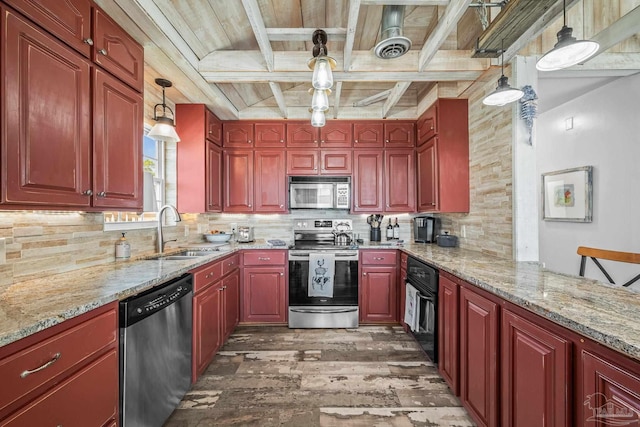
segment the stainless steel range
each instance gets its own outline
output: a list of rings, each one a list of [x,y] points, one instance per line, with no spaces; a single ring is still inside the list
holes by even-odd
[[[289,310],[288,323],[290,328],[354,328],[358,326],[358,250],[350,248],[353,242],[352,220],[348,219],[294,219],[294,247],[289,250]]]

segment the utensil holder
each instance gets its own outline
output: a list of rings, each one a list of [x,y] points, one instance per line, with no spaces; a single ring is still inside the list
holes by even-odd
[[[377,242],[381,241],[381,232],[380,228],[371,228],[370,231],[370,241]]]

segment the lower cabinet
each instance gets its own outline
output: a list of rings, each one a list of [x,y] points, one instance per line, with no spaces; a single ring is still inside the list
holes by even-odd
[[[396,265],[397,251],[361,251],[361,271],[359,287],[360,295],[360,323],[381,323],[398,322],[397,276],[398,272]]]
[[[239,323],[240,299],[240,273],[237,268],[233,273],[226,277],[222,282],[224,305],[224,332],[223,337],[225,342]]]
[[[0,390],[0,426],[74,425],[91,426],[114,425],[118,419],[119,395],[118,328],[118,302],[113,302],[18,341],[0,348],[0,376],[2,383]]]
[[[459,287],[453,280],[441,272],[439,279],[438,302],[438,335],[439,339],[438,352],[438,365],[439,371],[453,392],[457,395],[459,394],[459,309],[458,301]]]
[[[482,426],[499,426],[498,403],[498,392],[499,370],[498,366],[499,324],[499,305],[467,287],[460,287],[460,398],[463,404],[472,415],[475,421]]]
[[[502,425],[524,427],[547,426],[570,426],[571,409],[568,403],[570,399],[571,363],[571,343],[567,340],[505,308],[502,312],[501,343],[501,367]]]
[[[264,251],[254,250],[248,250],[243,253],[242,298],[241,322],[250,323],[286,323],[287,319],[286,256],[286,251],[280,250],[268,250]]]

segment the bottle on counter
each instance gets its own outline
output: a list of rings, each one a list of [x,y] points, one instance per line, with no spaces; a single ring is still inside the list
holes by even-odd
[[[395,239],[399,239],[400,237],[400,229],[397,218],[395,218],[395,223],[393,227],[393,238]]]
[[[393,227],[391,222],[391,218],[389,218],[389,222],[387,227],[386,230],[386,239],[388,240],[392,240],[393,238]]]
[[[125,234],[127,233],[122,233],[122,237],[117,241],[115,248],[115,259],[126,259],[130,258],[131,253],[131,249],[130,245],[126,239]]]

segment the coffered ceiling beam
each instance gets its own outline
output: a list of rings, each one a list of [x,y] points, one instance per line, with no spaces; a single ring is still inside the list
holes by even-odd
[[[401,82],[397,82],[389,95],[382,108],[382,117],[386,119],[389,112],[397,103],[412,83],[411,81],[405,81]]]
[[[620,18],[615,22],[590,39],[601,44],[596,54],[586,61],[589,62],[612,47],[620,42],[629,38],[640,32],[640,6],[638,6],[631,11]]]
[[[313,33],[317,28],[266,28],[266,32],[270,41],[299,41],[310,42],[312,39]],[[345,28],[321,28],[327,33],[329,41],[343,41],[346,39],[347,29]]]
[[[423,6],[446,6],[450,4],[451,0],[361,0],[361,4],[366,5],[400,5]]]
[[[392,91],[392,88],[387,90],[383,91],[373,95],[365,98],[353,103],[353,107],[362,107],[370,105],[388,98]]]
[[[351,72],[347,73],[339,71],[333,73],[335,82],[352,82],[386,82],[441,81],[474,80],[483,73],[480,71],[439,71],[409,72]],[[294,83],[309,82],[312,77],[312,71],[300,72],[257,72],[235,71],[217,72],[203,71],[201,73],[205,80],[211,83],[264,83],[269,81]]]
[[[361,1],[359,0],[350,0],[349,4],[348,21],[347,25],[346,38],[343,51],[343,69],[345,72],[350,70],[352,58],[352,52],[355,40],[355,36]]]
[[[281,112],[283,118],[287,119],[287,108],[284,96],[279,84],[275,82],[269,82],[269,85],[274,95],[277,104]]]

